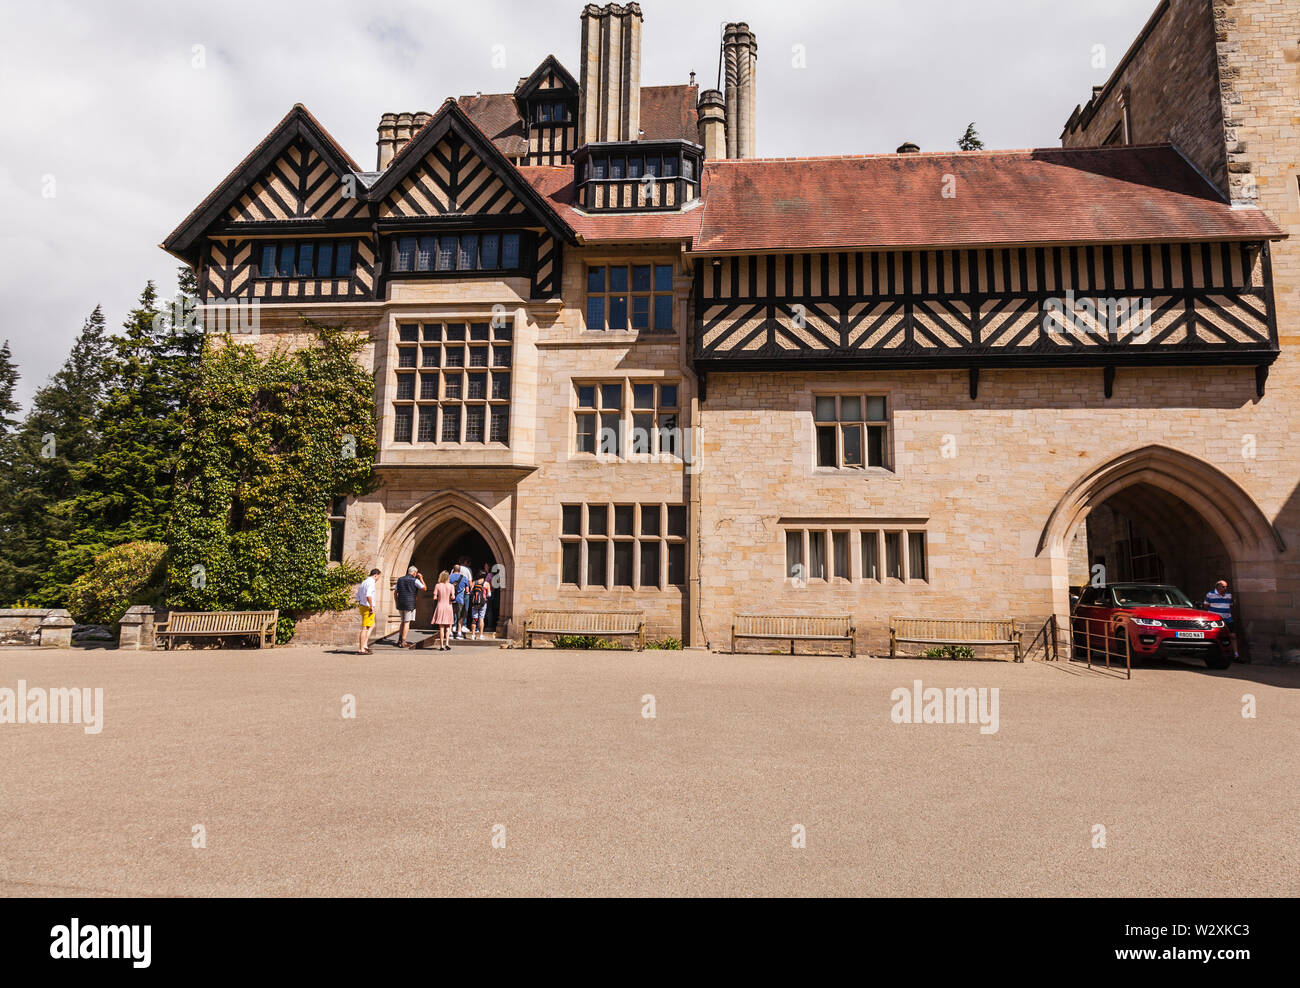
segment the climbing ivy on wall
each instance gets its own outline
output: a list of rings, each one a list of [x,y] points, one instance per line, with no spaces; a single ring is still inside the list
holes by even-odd
[[[359,566],[351,562],[331,567],[327,561],[330,508],[334,498],[371,489],[376,440],[373,379],[357,360],[365,337],[308,322],[316,338],[310,345],[290,352],[280,348],[261,358],[249,345],[210,337],[188,410],[167,540],[170,549],[168,602],[171,606],[207,610],[280,609],[279,641],[290,639],[296,618],[310,612],[349,607],[351,587],[363,577]]]

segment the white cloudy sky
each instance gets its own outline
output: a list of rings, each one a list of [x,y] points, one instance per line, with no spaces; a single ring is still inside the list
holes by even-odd
[[[23,375],[19,394],[24,401],[61,363],[86,314],[99,302],[114,329],[149,278],[167,295],[174,289],[176,262],[156,246],[297,101],[305,104],[364,168],[374,167],[375,123],[383,110],[433,110],[447,95],[509,91],[550,52],[576,72],[581,0],[509,0],[364,2],[325,0],[41,0],[0,6],[0,314],[0,340],[9,339]],[[704,86],[716,77],[721,23],[747,20],[759,39],[759,151],[763,156],[885,152],[910,139],[926,150],[950,148],[972,119],[990,148],[1056,146],[1067,115],[1109,72],[1093,67],[1093,45],[1105,45],[1109,66],[1117,62],[1156,5],[1156,0],[780,0],[644,0],[643,84],[685,83],[693,69]],[[792,67],[793,46],[806,49],[806,68]],[[492,66],[496,45],[504,46],[505,68]],[[202,45],[205,65],[195,68],[195,45]]]

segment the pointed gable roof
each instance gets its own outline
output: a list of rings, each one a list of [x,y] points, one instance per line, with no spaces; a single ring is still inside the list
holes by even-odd
[[[548,54],[535,70],[518,85],[513,95],[517,104],[521,103],[532,96],[552,74],[559,80],[562,88],[576,92],[580,89],[579,84],[553,54]]]
[[[529,143],[525,126],[514,96],[510,94],[484,94],[486,95],[461,96],[457,102],[470,118],[489,138],[502,153],[511,157],[521,157],[529,153]]]
[[[240,214],[250,222],[273,217],[289,208],[296,214],[301,212],[302,203],[287,204],[277,188],[278,182],[288,179],[287,170],[298,169],[320,181],[319,163],[323,162],[339,179],[355,176],[355,201],[364,197],[364,185],[359,177],[361,168],[302,104],[298,102],[267,135],[186,218],[162,243],[163,249],[189,263],[195,263],[194,247],[207,229],[229,212],[232,218]],[[326,199],[337,205],[333,189],[320,189],[318,183],[311,195],[316,203]],[[259,184],[272,193],[264,195],[255,189]],[[268,203],[268,210],[258,209],[256,201]]]
[[[418,131],[392,160],[386,170],[370,188],[369,199],[381,203],[410,179],[419,179],[429,157],[449,134],[457,136],[492,173],[495,180],[530,212],[552,234],[571,243],[575,242],[574,231],[545,198],[540,195],[465,112],[454,99],[449,98],[426,124]],[[436,188],[423,199],[445,198]],[[444,212],[436,204],[429,202],[435,212]],[[425,191],[422,186],[415,191]]]

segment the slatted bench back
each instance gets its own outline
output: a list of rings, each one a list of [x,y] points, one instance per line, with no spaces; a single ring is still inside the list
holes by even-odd
[[[530,613],[527,624],[527,630],[543,633],[596,634],[638,634],[644,622],[644,611],[590,611],[568,610],[535,610]]]
[[[852,620],[850,616],[800,615],[773,615],[744,614],[735,616],[734,627],[737,637],[756,636],[788,638],[818,638],[849,637],[852,627]]]
[[[274,626],[278,619],[278,611],[242,611],[238,612],[170,612],[165,631],[177,635],[255,634],[264,632],[270,626]]]
[[[1016,639],[1016,622],[1010,619],[1000,620],[954,619],[908,619],[892,618],[890,625],[897,640],[961,644],[967,644],[983,642],[1007,643]]]

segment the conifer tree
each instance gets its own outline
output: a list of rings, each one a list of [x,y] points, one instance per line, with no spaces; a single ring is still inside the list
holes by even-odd
[[[188,396],[198,373],[203,336],[186,325],[175,325],[171,312],[160,310],[155,285],[150,281],[123,325],[122,333],[112,337],[105,393],[96,414],[97,448],[75,495],[59,503],[55,511],[70,530],[68,537],[51,542],[52,561],[36,599],[46,603],[61,602],[73,580],[90,568],[96,555],[111,547],[134,541],[161,541],[167,523]],[[182,281],[182,295],[194,283]]]
[[[984,148],[984,143],[976,130],[973,122],[970,122],[965,132],[959,139],[957,143],[959,150],[964,151],[980,150]]]
[[[9,469],[0,481],[0,605],[28,598],[36,588],[49,561],[49,544],[68,535],[68,522],[53,511],[55,505],[78,494],[81,476],[95,456],[98,440],[96,414],[103,392],[109,347],[102,308],[97,306],[85,323],[61,369],[34,396],[31,409],[13,438]]]
[[[8,441],[18,425],[17,413],[21,408],[15,397],[16,386],[21,377],[11,355],[9,342],[7,339],[0,347],[0,458],[8,454]],[[0,459],[0,467],[8,464],[8,459]]]

